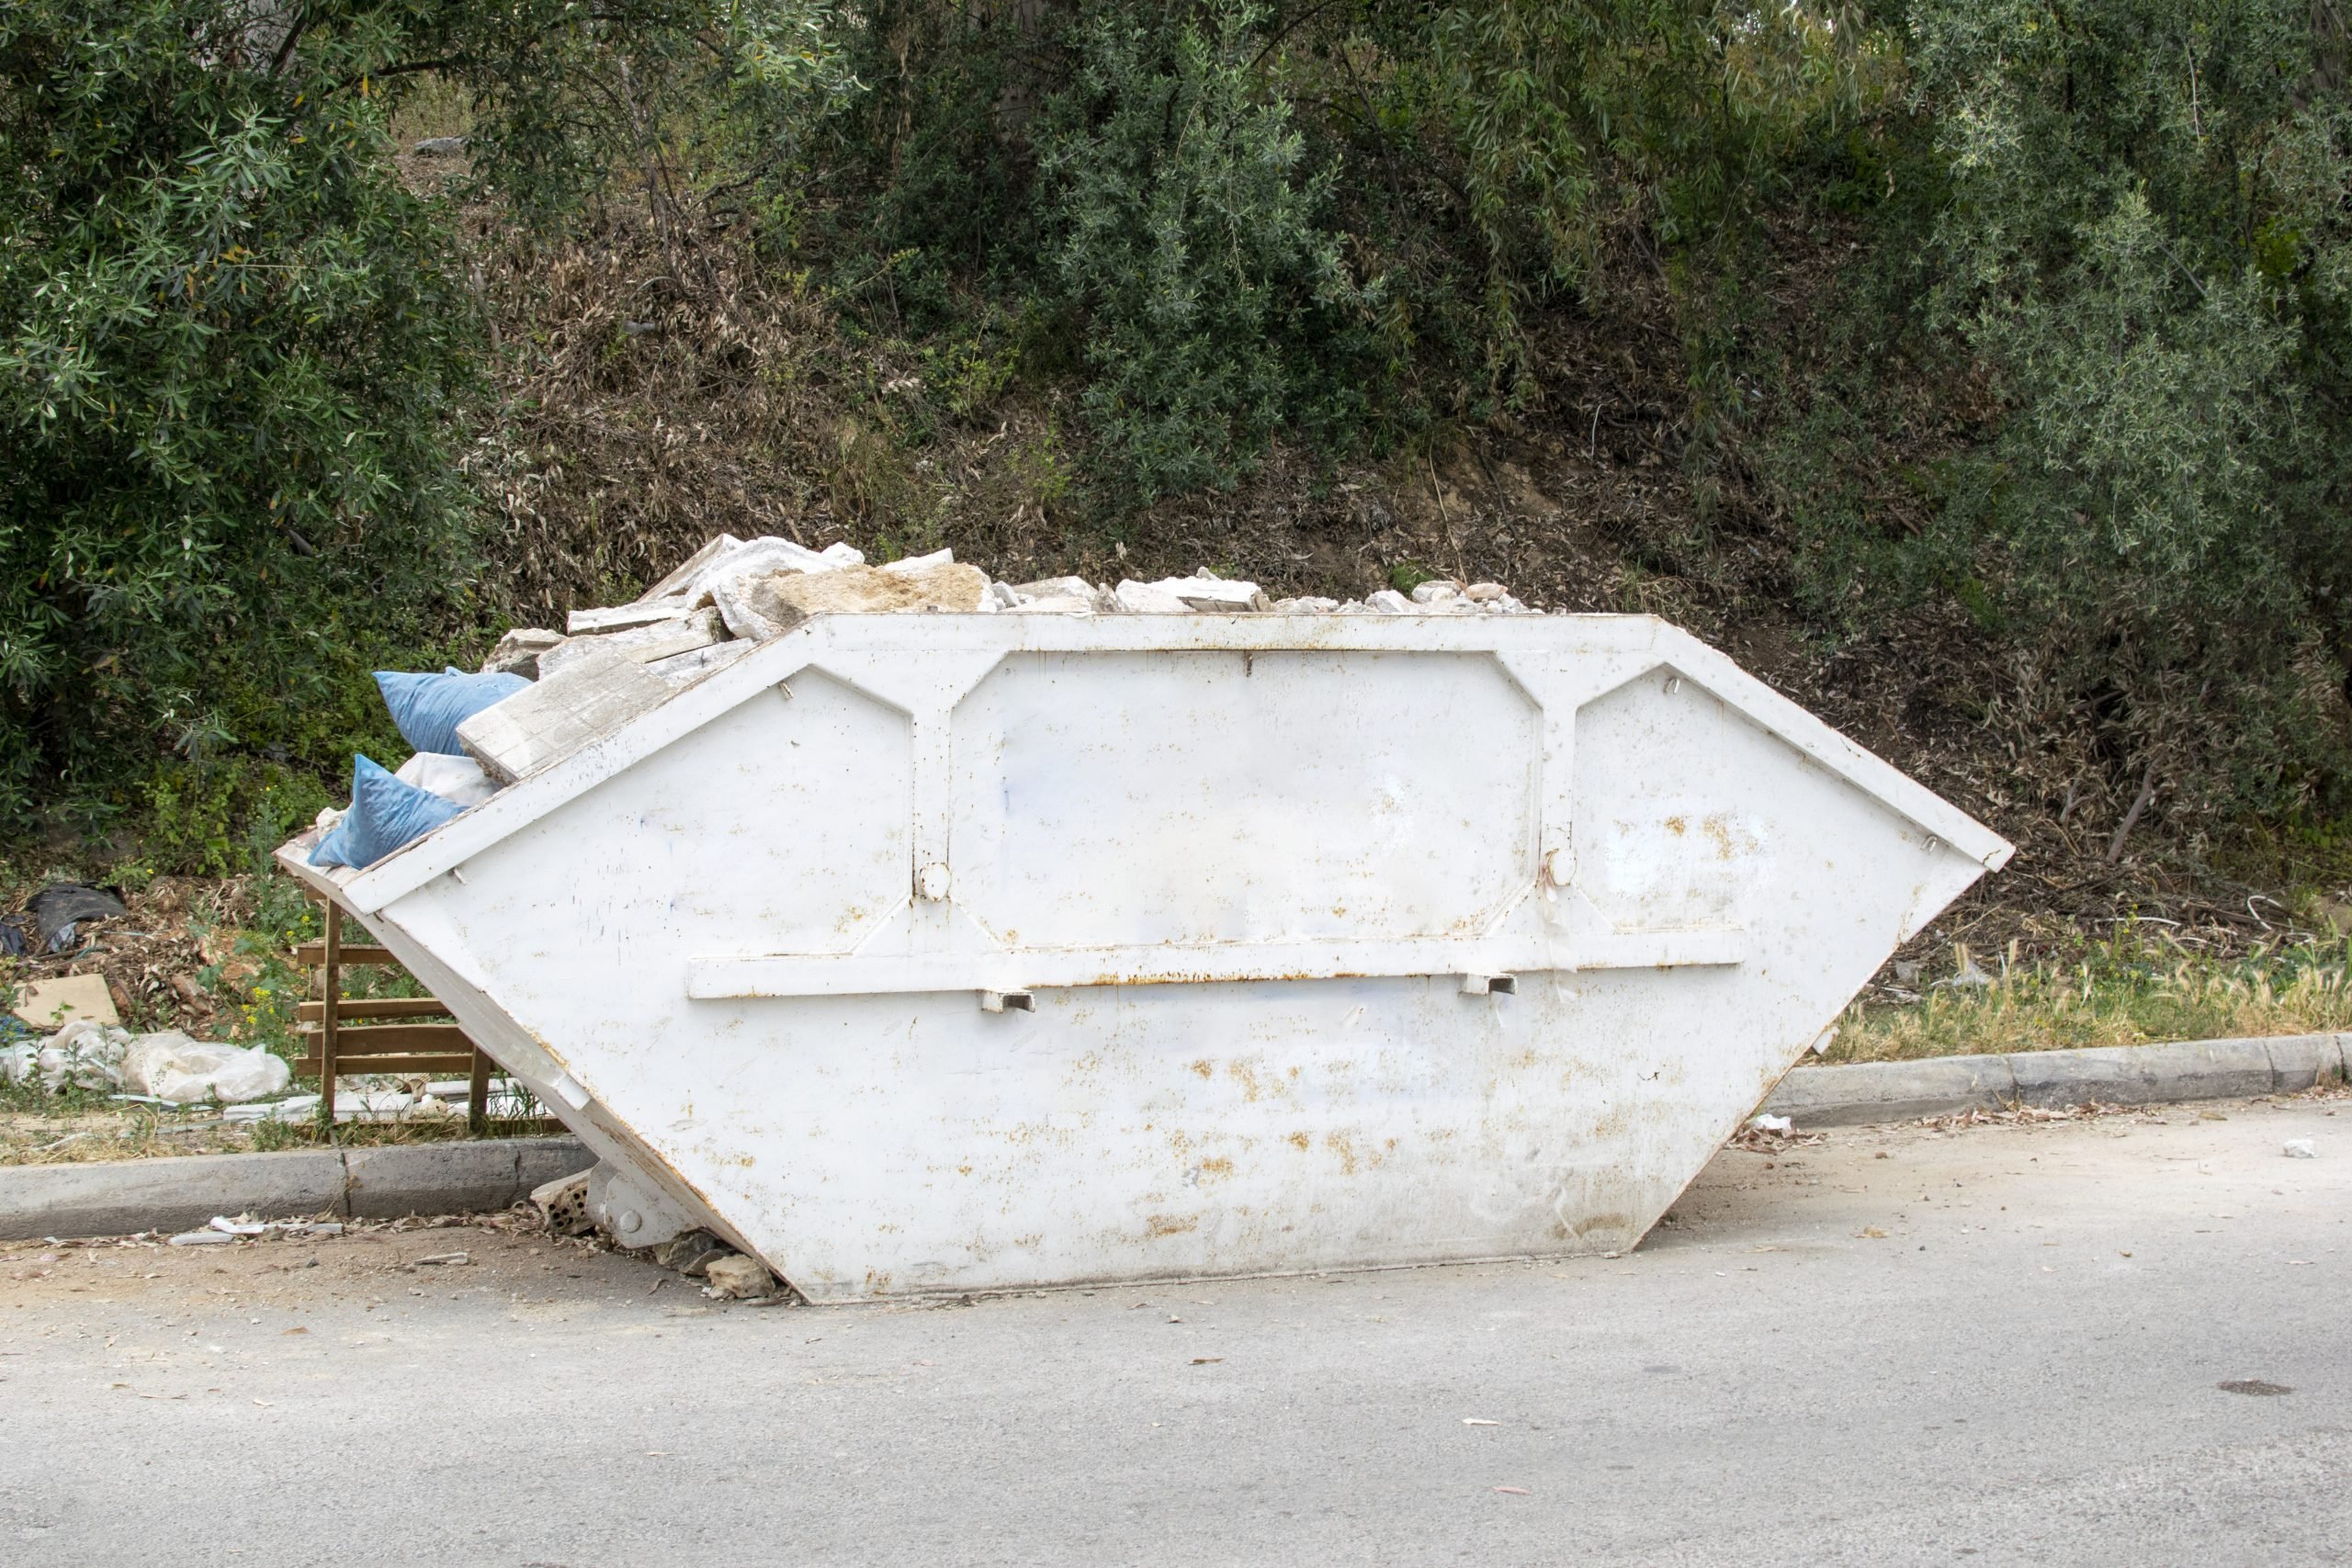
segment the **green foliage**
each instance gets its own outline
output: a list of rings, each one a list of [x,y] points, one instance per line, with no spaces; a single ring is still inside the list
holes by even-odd
[[[2324,649],[2343,676],[2352,644],[2352,515],[2346,504],[2351,254],[2344,195],[2352,186],[2352,113],[2341,87],[2341,29],[2287,0],[2103,0],[2086,7],[2013,1],[1920,6],[1913,65],[1950,162],[1951,198],[1926,234],[1939,276],[1924,311],[1990,368],[2008,417],[1974,455],[1948,523],[2005,559],[2014,592],[2041,626],[2050,655],[2075,682],[2113,693],[2119,728],[2192,813],[2243,804],[2278,809],[2307,786],[2325,729],[2309,711],[2308,654]]]
[[[380,154],[385,108],[365,84],[336,85],[367,53],[320,30],[301,70],[223,62],[266,41],[215,6],[164,0],[129,5],[37,0],[0,13],[0,817],[17,817],[54,789],[91,805],[147,767],[157,745],[198,760],[240,739],[222,704],[231,684],[267,685],[277,705],[323,702],[340,634],[331,607],[344,601],[415,593],[421,572],[458,544],[464,498],[452,482],[447,433],[469,392],[472,317],[436,209],[403,189]]]
[[[445,200],[402,183],[387,137],[399,95],[437,79],[471,105],[475,186],[529,220],[550,222],[613,171],[655,148],[651,121],[692,85],[712,84],[745,116],[827,78],[808,7],[782,3],[621,0],[593,12],[560,0],[486,8],[446,0],[327,0],[256,11],[208,0],[23,0],[0,10],[0,828],[62,803],[87,824],[148,805],[173,863],[218,869],[233,857],[230,817],[282,822],[347,768],[349,741],[387,728],[352,710],[368,700],[360,653],[410,655],[462,615],[471,501],[453,458],[478,391],[479,315]]]
[[[1099,14],[1080,30],[1076,78],[1050,107],[1040,153],[1049,237],[1045,253],[1067,303],[1085,315],[1089,379],[1082,400],[1105,459],[1143,502],[1166,492],[1229,484],[1280,429],[1328,442],[1360,423],[1366,406],[1361,376],[1380,287],[1354,280],[1327,224],[1331,173],[1309,168],[1285,99],[1261,91],[1254,62],[1263,52],[1256,12],[1238,7],[1204,22],[1159,27],[1120,13]]]

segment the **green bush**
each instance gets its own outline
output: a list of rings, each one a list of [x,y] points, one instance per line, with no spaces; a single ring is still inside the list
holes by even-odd
[[[0,12],[0,819],[19,820],[44,797],[101,809],[165,754],[200,761],[246,739],[227,713],[232,691],[264,691],[287,708],[330,701],[347,605],[380,625],[385,606],[424,602],[435,577],[461,562],[467,498],[453,478],[451,434],[471,389],[474,318],[441,209],[403,187],[384,154],[385,105],[363,76],[345,81],[368,41],[322,32],[289,55],[286,23],[240,22],[234,9],[182,0],[27,0]]]

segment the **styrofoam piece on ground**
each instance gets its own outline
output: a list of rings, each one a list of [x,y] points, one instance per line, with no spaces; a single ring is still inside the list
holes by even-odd
[[[622,654],[600,648],[591,639],[574,663],[464,720],[456,730],[461,745],[495,778],[508,784],[579,750],[588,743],[662,705],[673,690],[667,681]]]
[[[337,892],[483,1046],[601,1157],[601,1212],[653,1235],[700,1224],[763,1259],[816,1301],[842,1301],[1108,1279],[1178,1278],[1623,1249],[1636,1240],[1896,945],[2009,852],[2003,840],[1688,637],[1645,616],[818,616],[375,865]],[[279,863],[322,886],[290,845]]]

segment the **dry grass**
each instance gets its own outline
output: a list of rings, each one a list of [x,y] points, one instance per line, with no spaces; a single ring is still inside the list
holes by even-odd
[[[1989,974],[1976,965],[1964,945],[1954,949],[1951,976],[1916,994],[1884,984],[1850,1009],[1824,1060],[1833,1063],[2135,1044],[2163,1041],[2295,1034],[2352,1029],[2352,942],[2341,940],[2260,945],[2236,957],[2220,958],[2190,950],[2169,937],[2129,928],[2116,938],[2086,949],[2073,961],[2007,959]]]

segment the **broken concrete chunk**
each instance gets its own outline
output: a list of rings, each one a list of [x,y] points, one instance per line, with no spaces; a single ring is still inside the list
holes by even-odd
[[[1173,593],[1156,584],[1147,584],[1132,580],[1124,580],[1114,590],[1117,610],[1131,614],[1190,614],[1191,606]]]
[[[1426,605],[1439,604],[1463,597],[1461,589],[1450,580],[1431,579],[1419,582],[1408,596],[1414,604]]]
[[[987,593],[988,579],[978,569],[965,565],[939,564],[900,572],[854,566],[816,574],[777,574],[747,583],[732,614],[724,597],[719,605],[733,628],[738,617],[774,627],[775,636],[814,615],[920,612],[978,613]]]
[[[632,660],[593,638],[582,643],[581,653],[560,671],[473,716],[457,727],[459,743],[494,777],[507,784],[561,759],[662,703],[672,694],[672,685]]]
[[[1463,591],[1464,596],[1476,602],[1485,603],[1498,601],[1508,596],[1507,590],[1501,585],[1488,581],[1471,584]]]
[[[713,1259],[706,1265],[707,1294],[715,1299],[726,1300],[764,1297],[775,1292],[775,1283],[773,1275],[757,1258],[737,1254]]]
[[[552,1234],[560,1235],[582,1235],[594,1228],[587,1202],[588,1171],[581,1171],[535,1188],[529,1199]]]
[[[1416,606],[1406,596],[1393,590],[1381,590],[1368,596],[1364,603],[1367,609],[1383,614],[1412,614]]]
[[[952,548],[945,548],[923,556],[905,558],[883,565],[879,570],[895,573],[919,573],[933,568],[953,564],[954,558]]]
[[[1097,592],[1096,588],[1083,578],[1070,575],[1010,585],[1010,592],[1015,604],[1071,598],[1093,599]]]
[[[1276,614],[1327,614],[1338,611],[1340,606],[1340,602],[1332,598],[1307,596],[1277,600],[1272,607]]]
[[[481,671],[486,673],[516,673],[534,680],[538,678],[538,660],[544,653],[566,641],[565,634],[544,628],[510,628],[481,664]]]
[[[694,608],[690,600],[680,597],[614,607],[571,611],[567,621],[568,631],[574,637],[608,633],[679,618]]]
[[[718,610],[707,609],[673,619],[593,637],[574,638],[541,656],[539,668],[543,678],[558,673],[591,647],[602,647],[641,663],[650,663],[709,646],[723,639],[725,633]]]
[[[1007,609],[1017,607],[1023,601],[1012,585],[1003,582],[992,581],[989,584],[989,597],[999,608]]]

